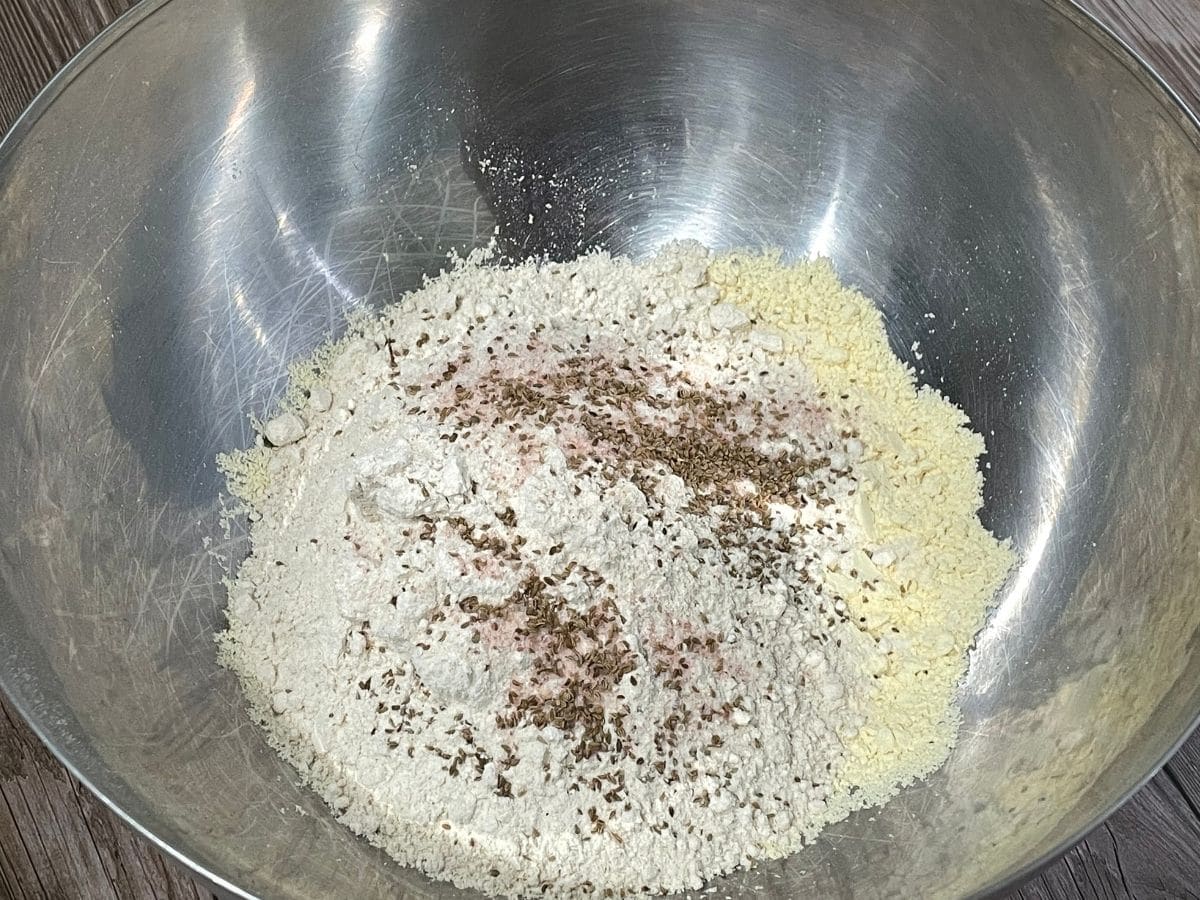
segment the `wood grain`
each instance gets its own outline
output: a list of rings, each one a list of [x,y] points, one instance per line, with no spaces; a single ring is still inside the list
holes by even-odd
[[[0,896],[13,899],[201,900],[209,895],[148,843],[138,837],[56,763],[0,696]],[[1200,735],[1195,735],[1143,791],[1047,870],[1007,896],[1006,900],[1200,898]],[[132,0],[0,0],[0,132],[7,127],[51,76],[98,31],[133,4]],[[1163,75],[1193,108],[1200,110],[1200,0],[1083,0],[1082,4],[1117,32]]]
[[[0,0],[0,131],[5,130],[55,72],[106,25],[134,4],[134,0]]]
[[[11,898],[126,900],[200,900],[209,896],[184,873],[129,829],[60,766],[0,696],[0,893]]]

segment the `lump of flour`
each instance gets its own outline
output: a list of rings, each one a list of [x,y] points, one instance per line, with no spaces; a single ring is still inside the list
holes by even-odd
[[[346,824],[401,862],[462,886],[508,895],[617,895],[685,890],[741,865],[790,853],[857,807],[877,802],[942,763],[955,736],[954,686],[1011,554],[979,525],[981,441],[947,400],[915,388],[910,373],[889,352],[879,315],[865,298],[840,286],[825,263],[786,268],[769,256],[712,256],[698,244],[675,244],[644,265],[598,253],[567,263],[492,267],[473,257],[426,284],[315,357],[256,448],[222,459],[233,490],[253,512],[252,551],[230,584],[229,623],[219,649],[273,743]]]

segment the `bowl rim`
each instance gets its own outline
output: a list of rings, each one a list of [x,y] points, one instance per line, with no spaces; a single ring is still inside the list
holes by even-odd
[[[197,861],[146,826],[94,783],[63,749],[50,740],[12,683],[12,669],[5,663],[0,666],[0,691],[40,742],[64,768],[133,831],[217,893],[246,900],[258,900],[255,896]],[[0,163],[16,151],[24,137],[77,76],[136,26],[159,11],[173,0],[134,0],[136,4],[114,19],[63,65],[39,91],[0,138]],[[1193,111],[1182,96],[1139,51],[1091,11],[1081,6],[1079,0],[1036,0],[1052,14],[1061,15],[1132,70],[1148,78],[1150,91],[1156,90],[1180,118],[1181,127],[1192,132],[1193,144],[1200,153],[1200,111]],[[992,897],[1027,881],[1061,857],[1117,811],[1157,775],[1193,733],[1200,732],[1200,709],[1145,775],[1137,779],[1088,822],[1057,842],[1052,848],[970,895],[974,898]]]

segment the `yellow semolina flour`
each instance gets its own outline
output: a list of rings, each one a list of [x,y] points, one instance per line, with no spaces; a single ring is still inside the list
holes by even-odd
[[[853,798],[852,808],[875,805],[943,763],[955,741],[960,719],[954,695],[967,669],[967,651],[983,625],[997,589],[1015,561],[1009,545],[994,538],[979,522],[983,479],[976,460],[985,452],[982,438],[970,430],[966,415],[933,389],[917,386],[914,375],[889,349],[880,311],[864,295],[841,284],[827,260],[783,266],[776,255],[735,253],[718,258],[709,267],[709,280],[720,289],[722,300],[742,308],[759,326],[777,330],[786,352],[797,358],[833,406],[840,406],[865,445],[857,516],[874,548],[857,559],[858,572],[828,572],[825,579],[844,598],[855,619],[890,650],[862,729],[847,745],[848,758],[835,797]],[[877,578],[870,593],[860,589],[858,576]]]

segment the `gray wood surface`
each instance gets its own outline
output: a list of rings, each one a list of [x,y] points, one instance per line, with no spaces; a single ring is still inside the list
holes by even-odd
[[[57,763],[0,697],[0,896],[15,898],[83,898],[201,900],[207,895],[182,871],[119,821]],[[1040,875],[1009,894],[1007,900],[1074,900],[1078,898],[1200,898],[1200,734],[1194,736],[1162,771],[1124,807]],[[90,38],[134,2],[130,0],[0,0],[0,131],[12,122],[42,85]],[[1200,0],[1082,0],[1082,4],[1111,26],[1162,74],[1194,109],[1200,109]]]

